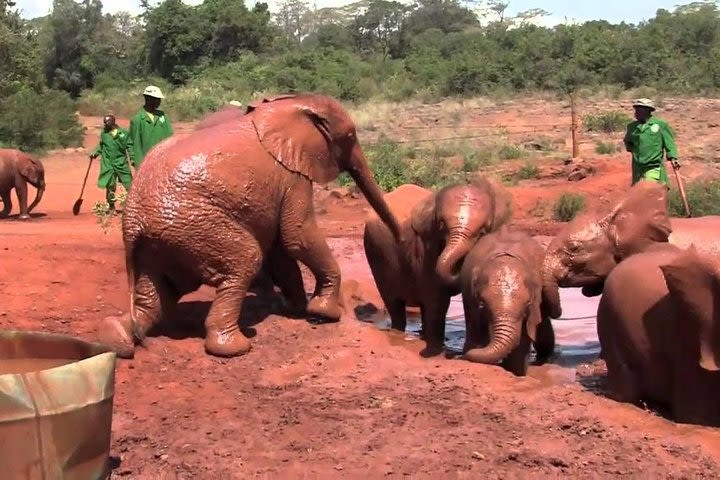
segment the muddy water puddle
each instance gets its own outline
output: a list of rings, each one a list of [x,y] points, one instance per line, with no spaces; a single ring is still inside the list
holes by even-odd
[[[596,311],[600,297],[590,298],[585,297],[580,293],[580,289],[561,289],[561,299],[563,307],[563,316],[552,321],[556,339],[555,355],[547,364],[540,366],[530,365],[528,376],[535,378],[544,384],[558,384],[576,382],[576,367],[597,360],[600,350],[596,327]],[[445,342],[447,350],[454,353],[461,353],[465,339],[465,326],[462,299],[459,295],[452,298],[446,321]],[[393,345],[398,346],[403,342],[420,342],[419,334],[421,327],[419,312],[408,311],[406,331],[404,335],[400,333],[389,333]],[[379,329],[389,331],[392,324],[383,309],[376,313],[359,316],[360,321],[372,323]],[[530,363],[534,362],[534,352],[531,352]]]
[[[0,358],[0,375],[11,374],[19,374],[44,370],[53,368],[72,363],[78,361],[71,359],[43,358],[15,358],[11,359],[5,358]]]

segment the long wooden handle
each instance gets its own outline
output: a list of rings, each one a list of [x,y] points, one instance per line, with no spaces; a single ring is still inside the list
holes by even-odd
[[[80,194],[80,198],[82,198],[86,184],[87,180],[91,167],[93,159],[94,158],[90,158],[86,172],[83,182]]]
[[[673,169],[678,186],[679,191],[683,202],[687,218],[691,217],[689,206],[686,195],[683,183],[679,175],[677,168],[673,164]]]

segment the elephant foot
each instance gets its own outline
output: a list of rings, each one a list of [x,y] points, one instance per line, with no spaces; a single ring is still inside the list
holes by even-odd
[[[106,317],[103,321],[100,327],[101,334],[100,341],[114,350],[119,358],[128,359],[134,358],[135,344],[133,336],[133,327],[130,315],[124,315],[120,317],[114,316]]]
[[[308,302],[306,298],[304,302],[283,298],[282,301],[282,311],[288,316],[303,316],[307,311]]]
[[[445,344],[427,344],[425,348],[420,352],[420,355],[425,358],[429,358],[440,355],[445,351]]]
[[[343,311],[337,299],[338,298],[318,297],[313,297],[307,305],[307,313],[310,315],[321,317],[330,321],[335,322],[339,321],[343,313]]]
[[[228,333],[224,333],[217,331],[208,331],[205,341],[205,350],[208,354],[219,357],[232,357],[244,355],[251,350],[251,341],[243,335],[238,329]]]

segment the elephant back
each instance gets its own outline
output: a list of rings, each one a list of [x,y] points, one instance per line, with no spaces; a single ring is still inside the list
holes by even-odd
[[[434,193],[430,190],[413,184],[403,184],[392,191],[382,196],[393,214],[401,224],[409,220],[413,214],[415,209],[421,207],[421,203],[431,197]],[[380,221],[376,213],[372,210],[368,216],[368,221]]]

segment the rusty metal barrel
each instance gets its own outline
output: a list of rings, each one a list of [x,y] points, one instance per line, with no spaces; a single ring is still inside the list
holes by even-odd
[[[75,480],[99,480],[110,476],[110,448],[116,354],[107,346],[87,342],[70,336],[40,332],[0,331],[0,478],[10,480],[48,480],[52,479]]]

